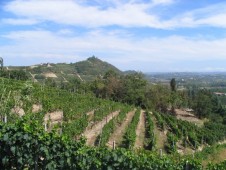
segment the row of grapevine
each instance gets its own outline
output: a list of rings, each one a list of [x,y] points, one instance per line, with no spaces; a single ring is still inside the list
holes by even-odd
[[[131,122],[127,128],[124,136],[123,139],[122,147],[127,148],[133,148],[135,143],[136,137],[136,130],[139,120],[139,118],[141,111],[140,109],[137,109],[133,117]]]
[[[146,127],[145,126],[146,130],[146,138],[145,142],[146,141],[145,143],[146,149],[151,150],[153,150],[155,148],[156,140],[154,133],[154,123],[152,119],[151,114],[148,112],[146,112],[146,125],[145,123]]]
[[[175,145],[173,146],[172,143],[176,143],[178,140],[182,140],[185,147],[189,146],[194,149],[197,149],[199,145],[206,144],[211,145],[226,138],[226,126],[222,124],[218,124],[210,122],[206,122],[203,127],[199,127],[192,123],[185,121],[177,119],[174,116],[162,113],[157,113],[157,112],[154,114],[157,120],[158,124],[162,127],[166,125],[168,126],[168,130],[172,133],[168,135],[168,140],[167,147],[169,146],[175,147]]]
[[[122,122],[125,118],[127,113],[131,110],[130,107],[126,106],[128,107],[122,107],[119,114],[108,122],[102,129],[102,132],[101,133],[97,138],[95,143],[102,147],[104,147],[108,141],[110,137],[110,136],[114,131],[117,126],[118,128],[118,124],[121,124]]]
[[[119,109],[120,107],[120,105],[112,105],[112,103],[107,103],[109,104],[105,103],[100,104],[102,105],[97,106],[97,108],[95,108],[93,119],[94,122],[96,122],[100,121],[110,113]]]
[[[158,112],[153,112],[154,115],[157,121],[157,125],[161,130],[165,130],[166,127],[164,126],[166,126],[165,123],[165,122],[161,116]]]
[[[91,148],[84,145],[85,141],[82,140],[74,142],[63,136],[59,136],[53,133],[45,133],[43,129],[35,121],[29,120],[25,120],[25,118],[14,124],[0,124],[0,166],[2,170],[9,169],[82,169],[149,169],[155,169],[168,170],[172,169],[183,170],[191,169],[202,170],[203,168],[201,164],[198,160],[182,158],[181,160],[177,160],[172,157],[164,156],[160,157],[154,153],[141,151],[137,152],[121,148],[114,150],[109,150],[106,148]],[[219,164],[209,164],[206,169],[209,170],[222,169],[222,170],[226,168],[225,161]]]
[[[61,126],[63,133],[68,135],[73,138],[80,135],[86,128],[90,123],[98,121],[102,119],[108,114],[113,111],[118,110],[122,104],[117,103],[109,100],[105,100],[96,98],[93,94],[89,94],[71,93],[65,90],[61,90],[53,87],[44,86],[27,81],[27,82],[11,80],[7,79],[1,78],[0,90],[1,94],[0,98],[1,102],[0,107],[0,118],[4,117],[4,113],[8,115],[8,121],[14,121],[16,116],[19,118],[16,114],[10,114],[10,110],[14,107],[18,107],[24,110],[26,114],[32,114],[32,105],[35,104],[42,106],[42,110],[39,110],[39,114],[32,115],[37,118],[42,127],[43,121],[45,114],[49,112],[53,112],[59,110],[63,112],[63,124],[59,126]],[[90,120],[86,113],[92,111],[95,110],[94,115]]]
[[[193,149],[196,149],[199,145],[200,144],[198,139],[196,135],[201,133],[200,128],[194,124],[192,123],[186,122],[188,121],[179,120],[176,118],[174,116],[162,113],[157,113],[161,118],[167,124],[169,132],[167,133],[167,137],[166,150],[170,153],[175,152],[176,150],[176,142],[179,142],[177,141],[181,140],[184,142],[182,143],[186,148],[189,144]]]

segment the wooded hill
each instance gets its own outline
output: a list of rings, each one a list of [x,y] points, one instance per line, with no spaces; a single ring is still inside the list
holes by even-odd
[[[37,81],[42,82],[43,80],[48,78],[53,79],[57,82],[65,82],[70,81],[74,79],[77,79],[83,81],[89,81],[93,80],[97,77],[100,76],[100,77],[104,75],[107,71],[111,70],[118,74],[122,74],[124,73],[114,66],[97,58],[97,57],[93,56],[84,61],[80,61],[75,63],[65,64],[67,63],[49,63],[39,64],[31,66],[12,67],[6,67],[5,70],[9,69],[10,70],[21,70],[25,71],[27,76],[35,81]]]

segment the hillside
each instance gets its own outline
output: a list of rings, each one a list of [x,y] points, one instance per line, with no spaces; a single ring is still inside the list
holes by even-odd
[[[112,65],[97,58],[93,56],[93,57],[88,58],[87,60],[75,63],[74,66],[77,73],[83,76],[87,75],[92,76],[103,76],[103,74],[110,70],[112,70],[117,73],[120,74],[122,73],[119,69]]]
[[[112,65],[93,56],[84,61],[79,61],[81,62],[67,64],[65,63],[47,63],[30,66],[24,67],[26,66],[17,67],[19,66],[14,66],[6,67],[6,70],[22,70],[26,71],[27,75],[32,79],[35,81],[41,82],[45,79],[48,78],[53,79],[57,82],[66,82],[75,79],[77,79],[81,81],[89,81],[93,80],[97,77],[99,76],[103,76],[107,71],[112,70],[118,74],[122,74],[123,73],[119,69]]]
[[[23,147],[28,148],[34,145],[26,142],[32,142],[45,139],[44,141],[38,141],[45,147],[51,147],[57,143],[57,147],[62,147],[63,152],[67,148],[74,147],[70,149],[81,147],[79,150],[83,149],[84,154],[91,152],[95,155],[111,153],[111,150],[106,148],[117,148],[113,157],[117,156],[121,157],[125,151],[135,157],[141,155],[141,159],[139,164],[140,168],[150,169],[162,160],[163,166],[171,166],[180,168],[185,166],[198,168],[203,160],[199,154],[206,154],[201,152],[206,147],[225,141],[226,133],[226,125],[211,122],[207,122],[200,126],[195,125],[194,123],[179,119],[167,113],[162,113],[154,111],[150,112],[143,110],[138,107],[131,106],[108,100],[97,98],[90,92],[81,91],[71,92],[26,81],[19,81],[1,78],[0,91],[1,97],[0,116],[4,123],[0,123],[0,127],[3,133],[0,133],[0,141],[3,147],[10,148],[10,150],[1,155],[13,154],[15,149],[19,150]],[[148,160],[155,159],[155,165],[147,164],[143,162],[149,155],[153,155]],[[178,162],[178,156],[184,159],[191,158],[190,164],[183,162]],[[84,146],[75,142],[83,141],[84,136],[87,139],[86,144],[93,147]],[[42,160],[43,154],[41,150],[36,154],[40,154],[39,162],[40,166],[44,166]],[[28,163],[24,157],[22,162],[17,164],[25,167]],[[62,140],[54,136],[55,130],[57,135],[63,135]],[[30,136],[36,136],[38,132],[42,136],[37,139]],[[11,160],[18,160],[19,155],[9,159]],[[138,167],[135,161],[129,166]],[[25,141],[25,145],[20,145],[22,139]],[[193,153],[197,154],[197,158],[192,158]],[[54,153],[60,155],[55,149],[50,155]],[[122,168],[127,166],[116,163]],[[10,146],[12,142],[19,145]],[[13,137],[22,134],[21,138]],[[218,153],[223,153],[223,147]],[[88,153],[86,159],[91,159]],[[82,152],[74,152],[79,155]],[[102,162],[107,161],[104,157]],[[61,166],[65,167],[68,162]],[[121,161],[114,158],[116,162]],[[10,165],[3,163],[3,166]],[[94,145],[98,149],[93,149]],[[23,148],[23,152],[28,152]],[[69,154],[75,154],[70,152]]]

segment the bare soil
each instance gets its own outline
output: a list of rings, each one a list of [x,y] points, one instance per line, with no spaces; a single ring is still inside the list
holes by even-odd
[[[59,110],[58,111],[50,112],[45,114],[44,118],[45,130],[49,132],[53,129],[54,125],[59,124],[61,124],[63,121],[63,111]],[[61,131],[62,129],[60,128],[57,130]]]
[[[128,113],[127,114],[125,119],[119,127],[118,126],[112,135],[111,135],[107,144],[107,145],[109,148],[113,148],[113,143],[115,140],[115,145],[116,147],[120,145],[122,141],[124,133],[125,133],[126,128],[132,120],[133,117],[135,113],[135,109],[134,111],[132,111]]]
[[[145,133],[145,112],[146,111],[142,110],[141,111],[138,124],[136,131],[136,139],[135,143],[134,148],[142,148],[144,147]]]
[[[63,120],[63,111],[54,111],[56,112],[52,112],[45,114],[44,118],[44,122],[47,123],[49,121],[52,123],[56,123],[64,121]]]
[[[185,111],[186,110],[179,109],[175,109],[177,119],[179,119],[184,120],[189,122],[194,123],[198,126],[203,126],[204,122],[204,121],[196,117],[193,113]]]
[[[86,144],[92,146],[94,146],[95,141],[98,135],[100,134],[103,127],[106,123],[107,123],[113,118],[119,114],[119,111],[114,111],[116,112],[111,113],[99,122],[94,125],[93,125],[92,129],[87,128],[83,134],[86,138],[87,139]]]
[[[42,111],[42,105],[38,104],[33,104],[32,107],[32,113],[36,113],[40,111]]]
[[[15,107],[11,109],[11,113],[13,113],[18,114],[21,118],[24,114],[25,116],[25,114],[24,110],[20,107],[19,106],[15,106]]]
[[[82,81],[84,81],[78,73],[76,73],[77,77]]]
[[[57,78],[57,75],[51,72],[47,73],[44,74],[44,75],[47,79],[48,77],[51,78]]]
[[[31,75],[34,82],[38,82],[36,78],[35,80],[35,74],[33,74],[30,72],[28,73]]]

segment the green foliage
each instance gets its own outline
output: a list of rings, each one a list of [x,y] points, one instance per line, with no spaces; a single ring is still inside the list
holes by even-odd
[[[89,121],[97,121],[101,120],[108,114],[113,111],[118,110],[118,103],[107,100],[99,99],[88,93],[84,94],[77,93],[73,92],[69,92],[65,90],[61,90],[56,88],[35,84],[31,82],[18,81],[7,79],[0,79],[1,83],[0,84],[0,117],[3,118],[7,113],[8,117],[8,121],[13,122],[16,116],[19,117],[15,114],[9,114],[11,109],[16,106],[23,108],[26,114],[31,113],[33,104],[37,104],[42,106],[42,110],[40,110],[36,117],[39,120],[43,120],[45,113],[50,112],[59,111],[63,111],[63,133],[68,135],[72,138],[79,136],[85,129],[88,125],[88,118],[86,114],[91,111],[95,110],[94,118]]]
[[[209,170],[225,170],[226,166],[226,160],[218,164],[209,163],[206,169]]]
[[[95,80],[92,84],[92,90],[96,95],[98,97],[107,98],[111,99],[115,101],[119,101],[125,103],[138,106],[145,107],[145,94],[147,85],[147,81],[146,81],[141,73],[137,73],[131,74],[124,76],[120,76],[115,73],[117,72],[109,71],[105,74],[105,75],[103,79],[99,78]]]
[[[170,85],[171,89],[174,93],[176,90],[176,81],[174,77],[172,80],[171,78]]]
[[[163,170],[176,169],[180,170],[185,169],[188,167],[192,169],[202,169],[200,163],[194,160],[183,160],[179,162],[167,156],[160,157],[154,154],[141,151],[139,152],[135,152],[124,149],[109,150],[105,148],[90,148],[84,146],[85,141],[83,140],[73,142],[64,136],[59,136],[53,133],[46,133],[36,124],[38,123],[24,119],[13,125],[4,125],[0,124],[0,142],[1,146],[0,153],[0,163],[1,169],[67,169],[131,169],[159,169]]]
[[[91,75],[96,76],[101,75],[106,72],[110,70],[116,71],[115,72],[120,74],[121,72],[121,71],[117,69],[117,68],[110,64],[106,62],[104,62],[94,56],[89,58],[85,61],[81,61],[74,64],[74,69],[75,67],[76,72],[82,75]]]
[[[122,147],[127,148],[128,148],[132,149],[134,146],[136,138],[136,130],[139,120],[139,118],[141,110],[139,109],[137,110],[136,111],[133,117],[131,122],[127,128],[125,134],[123,138]]]
[[[22,119],[14,125],[0,125],[1,130],[0,137],[0,143],[1,147],[0,152],[0,166],[4,169],[14,169],[12,168],[21,169],[26,169],[24,168],[33,169],[52,169],[71,168],[70,164],[72,163],[70,159],[70,155],[84,145],[84,142],[82,141],[76,143],[72,143],[65,137],[60,137],[53,133],[46,134],[41,127],[37,123],[37,122],[25,119]]]
[[[172,133],[167,133],[167,142],[165,146],[166,151],[169,153],[175,153],[177,150],[176,143],[178,140],[176,136]]]
[[[146,147],[145,148],[149,150],[153,150],[155,148],[156,140],[154,133],[154,123],[149,112],[146,112],[146,128],[145,126],[146,130],[146,141],[145,143]]]
[[[152,85],[148,91],[147,91],[145,95],[145,99],[146,107],[153,110],[163,112],[167,112],[168,106],[169,106],[170,96],[171,92],[170,92],[169,88],[165,87],[166,86],[156,85]]]
[[[168,114],[154,112],[157,121],[157,125],[163,130],[164,129],[168,129],[171,134],[168,138],[168,146],[170,147],[169,143],[173,143],[169,141],[172,141],[183,140],[186,148],[187,144],[194,149],[197,149],[201,144],[205,144],[212,145],[217,142],[220,141],[224,140],[226,137],[226,126],[222,124],[211,122],[206,122],[203,127],[199,127],[191,123],[177,119],[173,116]],[[172,135],[176,136],[173,140]]]
[[[8,78],[12,79],[21,80],[28,80],[28,75],[22,70],[6,70],[8,71],[1,70],[0,73],[0,77]]]
[[[221,150],[225,150],[226,148],[226,144],[222,144],[218,145],[214,145],[205,147],[202,151],[198,152],[195,153],[195,158],[199,159],[200,160],[205,161],[209,159],[209,157],[214,157],[219,154],[220,151],[221,153]],[[216,161],[217,159],[216,157],[216,159],[214,158]]]
[[[119,123],[120,125],[124,119],[125,119],[126,115],[130,109],[129,107],[121,107],[122,110],[120,112],[117,116],[112,119],[106,124],[104,126],[102,129],[102,130],[101,134],[97,137],[96,142],[95,142],[98,146],[105,147],[105,146],[109,139],[111,134],[113,133]]]
[[[157,121],[157,125],[161,130],[165,130],[165,122],[162,117],[158,112],[154,112],[154,115]]]
[[[212,110],[211,99],[209,95],[211,95],[206,91],[200,91],[197,95],[196,99],[195,100],[194,108],[196,112],[197,115],[201,118],[209,116]]]
[[[147,85],[147,81],[146,81],[141,73],[137,73],[133,74],[127,75],[122,79],[122,99],[121,99],[122,101],[127,103],[136,105],[137,106],[145,107],[145,101],[144,103],[145,98],[145,94]]]

